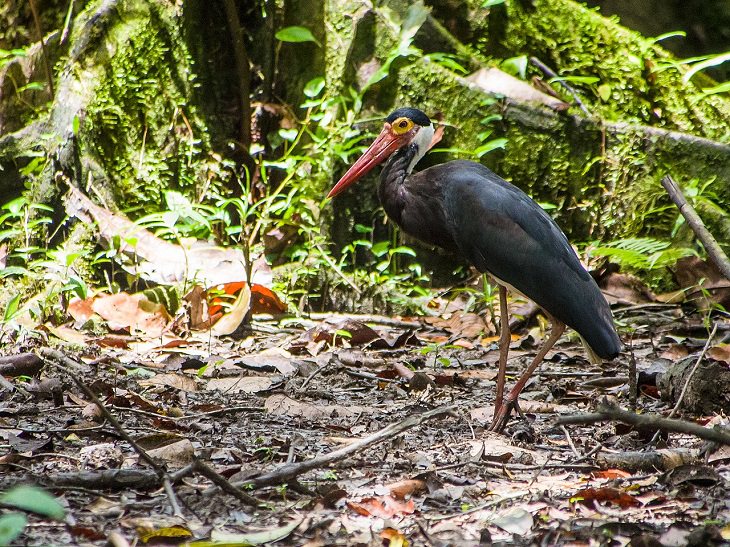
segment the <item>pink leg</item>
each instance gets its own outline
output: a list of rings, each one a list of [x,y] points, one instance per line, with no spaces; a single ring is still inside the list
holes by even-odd
[[[502,431],[508,420],[512,410],[515,406],[519,395],[532,375],[544,358],[547,353],[554,345],[563,333],[566,327],[563,323],[550,316],[553,325],[550,335],[540,349],[530,365],[517,382],[500,406],[495,409],[495,416],[490,427],[490,431]]]
[[[511,338],[507,300],[507,289],[499,283],[500,320],[499,359],[499,366],[497,378],[494,419],[496,419],[498,411],[502,406],[505,382],[507,360]]]

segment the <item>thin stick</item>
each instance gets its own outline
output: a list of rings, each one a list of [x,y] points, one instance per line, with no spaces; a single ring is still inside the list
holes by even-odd
[[[709,258],[726,278],[730,281],[730,261],[715,239],[707,229],[699,216],[694,209],[687,201],[676,182],[668,175],[662,179],[661,183],[695,234],[704,246]]]
[[[193,464],[194,470],[207,478],[222,490],[227,493],[235,497],[245,504],[254,507],[259,507],[261,502],[234,485],[224,477],[200,460],[196,458]]]
[[[175,515],[182,515],[182,512],[173,489],[169,483],[170,479],[164,467],[154,459],[138,444],[134,441],[114,415],[110,412],[92,390],[87,386],[74,374],[69,371],[58,363],[75,364],[72,368],[77,369],[81,366],[60,352],[49,348],[40,348],[40,352],[43,356],[56,362],[49,362],[48,365],[67,374],[74,382],[94,403],[109,422],[119,434],[134,450],[140,457],[144,461],[149,464],[163,481],[169,501]]]
[[[568,91],[572,95],[575,102],[588,117],[592,116],[591,112],[587,108],[581,100],[574,88],[562,80],[558,80],[558,83]],[[551,69],[537,58],[532,56],[529,61],[551,78],[559,78],[559,76]]]
[[[446,414],[454,415],[455,406],[450,406],[439,408],[416,415],[412,415],[397,423],[391,424],[369,436],[358,440],[344,447],[329,453],[298,463],[285,464],[270,472],[248,480],[232,483],[234,486],[255,489],[271,485],[285,483],[302,474],[311,470],[324,467],[342,460],[356,453],[395,437],[412,428],[420,425],[427,420]]]
[[[45,45],[44,38],[40,24],[40,20],[35,3],[35,0],[30,0],[29,2],[35,27],[38,34],[44,61],[45,69],[51,95],[52,99],[55,95],[53,76],[50,66],[50,62],[47,50]]]
[[[712,341],[717,331],[717,323],[713,323],[713,328],[692,369],[686,379],[682,390],[672,411],[669,413],[668,418],[672,418],[678,410],[684,398],[690,383]]]
[[[710,429],[685,420],[665,418],[655,414],[648,414],[640,415],[624,410],[617,406],[603,402],[598,407],[596,413],[571,415],[557,418],[556,425],[579,424],[587,424],[602,421],[619,421],[637,427],[655,428],[669,432],[681,433],[693,435],[702,439],[730,446],[730,434],[718,428]]]

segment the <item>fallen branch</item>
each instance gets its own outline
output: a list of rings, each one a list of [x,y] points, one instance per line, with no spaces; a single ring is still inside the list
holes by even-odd
[[[700,451],[689,449],[665,449],[646,452],[601,453],[594,458],[596,465],[603,469],[620,469],[632,472],[662,470],[666,471],[680,465],[697,464],[701,461]]]
[[[699,216],[691,205],[689,204],[676,183],[671,176],[667,175],[662,179],[661,183],[695,234],[702,243],[706,250],[709,258],[726,278],[730,281],[730,261],[727,256],[712,235],[707,229]]]
[[[224,477],[200,460],[196,458],[193,464],[193,470],[207,478],[222,490],[227,493],[235,497],[247,505],[254,507],[260,506],[261,502],[234,485]]]
[[[669,419],[653,414],[640,415],[622,409],[615,405],[604,402],[597,407],[597,412],[563,416],[557,418],[555,425],[580,424],[590,424],[602,421],[617,421],[637,427],[658,429],[669,432],[690,434],[705,440],[730,446],[730,434],[718,428],[710,429],[685,420]]]
[[[454,406],[439,408],[416,415],[412,415],[400,422],[391,424],[369,436],[358,440],[344,447],[334,451],[303,462],[286,464],[268,473],[249,479],[232,483],[235,487],[254,489],[285,483],[306,472],[333,464],[367,448],[393,438],[410,429],[420,425],[430,419],[447,414],[453,414]]]
[[[79,389],[85,393],[99,409],[102,414],[118,433],[133,449],[140,457],[144,461],[152,467],[165,488],[173,513],[177,516],[181,516],[182,512],[179,503],[172,487],[172,481],[164,466],[159,463],[153,458],[129,435],[121,424],[116,418],[105,406],[95,393],[74,374],[58,362],[77,371],[84,366],[69,358],[59,351],[48,348],[40,348],[40,354],[54,362],[46,363],[54,368],[65,373],[72,379]]]

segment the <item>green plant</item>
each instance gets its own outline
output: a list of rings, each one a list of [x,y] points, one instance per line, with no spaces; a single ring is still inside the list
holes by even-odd
[[[620,265],[637,270],[651,270],[672,265],[680,258],[697,254],[695,250],[684,247],[672,247],[671,241],[654,239],[645,236],[644,238],[629,238],[613,241],[590,250],[590,255],[608,257]]]
[[[0,495],[0,501],[4,506],[18,509],[56,520],[62,521],[65,517],[65,510],[56,498],[44,490],[33,486],[17,486]],[[9,512],[0,516],[0,545],[11,545],[24,531],[28,522],[24,513],[16,512]]]

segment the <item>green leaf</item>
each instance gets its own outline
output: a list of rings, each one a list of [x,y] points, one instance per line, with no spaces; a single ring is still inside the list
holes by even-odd
[[[509,139],[505,138],[497,138],[499,139],[494,139],[477,148],[474,152],[477,157],[480,158],[487,153],[495,149],[501,148],[503,149],[506,145]]]
[[[730,81],[723,83],[713,87],[703,89],[703,95],[707,96],[708,95],[730,92]]]
[[[594,84],[600,81],[600,78],[596,77],[588,76],[562,76],[560,77],[555,77],[550,79],[549,83],[561,82],[562,81],[581,84],[590,85]]]
[[[698,62],[692,66],[688,72],[684,75],[683,80],[684,82],[688,82],[696,73],[708,68],[719,65],[730,60],[730,51],[722,54],[714,55],[703,61]]]
[[[9,513],[0,517],[0,546],[11,545],[13,541],[18,538],[25,528],[27,523],[27,518],[22,513]]]
[[[310,98],[314,98],[318,96],[325,87],[325,78],[319,77],[311,80],[305,85],[303,91],[306,96]]]
[[[487,8],[491,7],[505,3],[506,0],[485,0],[482,4],[482,8]]]
[[[8,277],[13,275],[17,275],[21,276],[26,275],[30,272],[25,268],[17,266],[9,266],[4,268],[0,269],[0,278]]]
[[[313,42],[319,45],[321,45],[312,34],[310,30],[305,27],[297,26],[291,26],[282,29],[275,33],[275,38],[283,42],[297,43],[308,42]]]
[[[16,313],[18,309],[21,294],[16,294],[8,303],[5,311],[3,321],[6,322],[12,319]]]
[[[602,84],[597,87],[597,92],[600,99],[604,102],[608,102],[611,96],[611,92],[612,90],[610,85],[606,84]]]
[[[375,243],[372,247],[371,251],[374,255],[380,257],[387,253],[390,246],[390,241],[383,241]]]
[[[522,79],[526,79],[526,71],[528,63],[527,56],[523,55],[506,59],[499,66],[506,72],[514,76],[518,76]]]
[[[0,496],[0,500],[3,504],[35,513],[58,520],[62,520],[65,516],[65,510],[58,500],[46,491],[40,488],[33,486],[18,486],[8,491]]]

